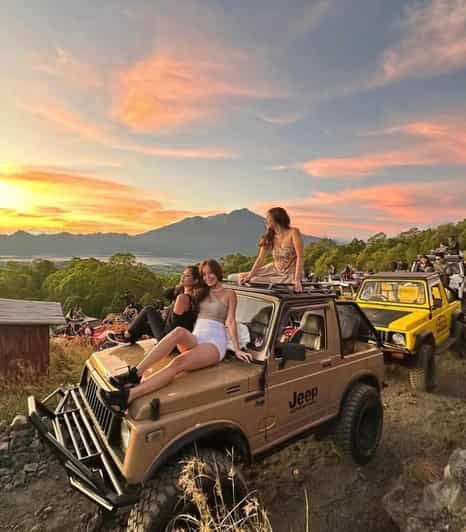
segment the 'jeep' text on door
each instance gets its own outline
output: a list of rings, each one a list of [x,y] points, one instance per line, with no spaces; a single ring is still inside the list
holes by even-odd
[[[289,401],[289,407],[292,412],[302,409],[313,404],[317,401],[318,395],[318,387],[314,387],[301,392],[294,392],[293,397],[291,401]]]

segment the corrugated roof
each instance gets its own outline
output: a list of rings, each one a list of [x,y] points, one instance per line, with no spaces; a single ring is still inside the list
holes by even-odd
[[[60,303],[56,302],[32,301],[27,300],[5,299],[0,298],[0,324],[32,324],[63,325],[65,321]]]

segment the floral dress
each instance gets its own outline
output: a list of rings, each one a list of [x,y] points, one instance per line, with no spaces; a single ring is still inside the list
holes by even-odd
[[[277,246],[272,249],[273,262],[269,263],[258,269],[254,276],[251,279],[252,282],[261,283],[282,283],[293,284],[295,280],[295,275],[297,256],[294,246],[290,245],[291,246]]]

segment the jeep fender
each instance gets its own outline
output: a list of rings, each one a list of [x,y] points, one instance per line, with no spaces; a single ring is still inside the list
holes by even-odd
[[[195,429],[181,436],[166,447],[152,464],[149,468],[145,476],[145,481],[152,479],[156,475],[160,468],[171,461],[180,457],[184,452],[196,445],[199,447],[208,447],[222,449],[229,447],[234,447],[248,464],[251,460],[251,455],[249,443],[245,435],[240,427],[234,424],[225,422],[218,422]]]
[[[414,356],[405,358],[407,367],[417,367],[418,359],[418,352],[421,345],[425,343],[431,344],[435,350],[436,345],[435,344],[435,340],[432,332],[428,331],[424,331],[417,335],[416,338],[414,352]]]
[[[365,372],[355,375],[348,384],[340,401],[338,415],[340,415],[347,396],[352,388],[357,384],[361,383],[365,384],[375,387],[380,394],[380,383],[376,375],[377,374]]]

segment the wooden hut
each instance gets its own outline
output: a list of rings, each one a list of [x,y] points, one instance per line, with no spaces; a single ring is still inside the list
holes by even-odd
[[[61,303],[36,301],[5,299],[0,299],[0,375],[18,371],[19,366],[29,368],[38,375],[47,375],[49,363],[49,349],[50,325],[65,325]]]

